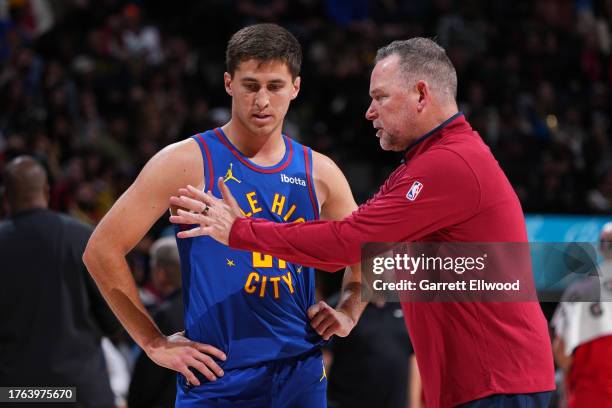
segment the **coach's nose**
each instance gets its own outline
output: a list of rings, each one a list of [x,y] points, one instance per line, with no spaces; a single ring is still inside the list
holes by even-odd
[[[366,111],[365,115],[366,119],[372,121],[377,118],[377,113],[373,106],[374,101],[373,100]]]

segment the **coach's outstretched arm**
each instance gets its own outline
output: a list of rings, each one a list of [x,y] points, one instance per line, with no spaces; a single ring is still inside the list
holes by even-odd
[[[179,211],[179,217],[172,217],[171,222],[201,225],[195,229],[178,233],[179,238],[207,234],[218,241],[234,248],[255,251],[262,251],[289,261],[319,268],[328,271],[335,271],[342,267],[360,262],[361,245],[370,242],[408,242],[417,240],[474,214],[480,204],[480,187],[471,168],[454,152],[444,149],[435,149],[421,155],[412,165],[410,174],[392,174],[375,196],[341,221],[319,221],[285,224],[262,220],[238,217],[231,194],[227,188],[222,189],[224,201],[200,192],[186,207],[200,212],[206,203],[210,208],[207,215]],[[423,187],[417,197],[406,197],[417,182]]]
[[[166,337],[157,327],[140,300],[135,282],[125,257],[143,237],[153,224],[168,209],[168,199],[179,187],[189,183],[197,185],[203,182],[203,171],[198,174],[192,169],[203,169],[202,159],[195,141],[191,139],[169,146],[158,153],[147,163],[136,180],[114,205],[101,221],[92,235],[83,256],[84,261],[89,271],[112,310],[132,337],[155,363],[182,373],[191,384],[200,385],[197,378],[188,368],[195,368],[212,381],[224,373],[210,356],[224,360],[225,356],[223,352],[211,346],[191,341],[179,333]]]

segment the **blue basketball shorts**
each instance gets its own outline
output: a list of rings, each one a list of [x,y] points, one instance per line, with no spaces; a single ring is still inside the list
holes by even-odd
[[[219,378],[215,381],[202,382],[200,386],[194,386],[188,385],[182,373],[177,376],[177,387],[176,408],[213,407],[262,408],[326,408],[326,401],[327,379],[320,350],[316,349],[308,353],[295,357],[263,363],[255,366],[231,370],[226,370],[224,376]]]

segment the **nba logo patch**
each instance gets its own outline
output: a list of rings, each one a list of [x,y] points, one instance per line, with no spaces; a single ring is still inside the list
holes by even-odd
[[[413,201],[416,199],[423,187],[423,184],[418,181],[415,181],[406,195],[406,198],[411,201]]]

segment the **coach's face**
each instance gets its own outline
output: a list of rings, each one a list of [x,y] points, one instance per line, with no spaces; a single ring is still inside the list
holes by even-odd
[[[234,72],[233,76],[226,72],[224,76],[225,87],[228,94],[232,96],[232,117],[238,120],[242,126],[252,133],[259,135],[263,135],[282,130],[282,124],[289,107],[290,102],[297,97],[300,86],[300,77],[293,79],[286,63],[277,60],[263,62],[252,59],[240,63]]]
[[[369,91],[372,101],[366,112],[366,118],[372,122],[377,131],[376,135],[379,139],[383,150],[401,151],[407,148],[410,143],[418,137],[415,125],[418,101],[418,94],[408,86],[406,77],[401,72],[398,55],[393,54],[379,61],[372,71]]]

